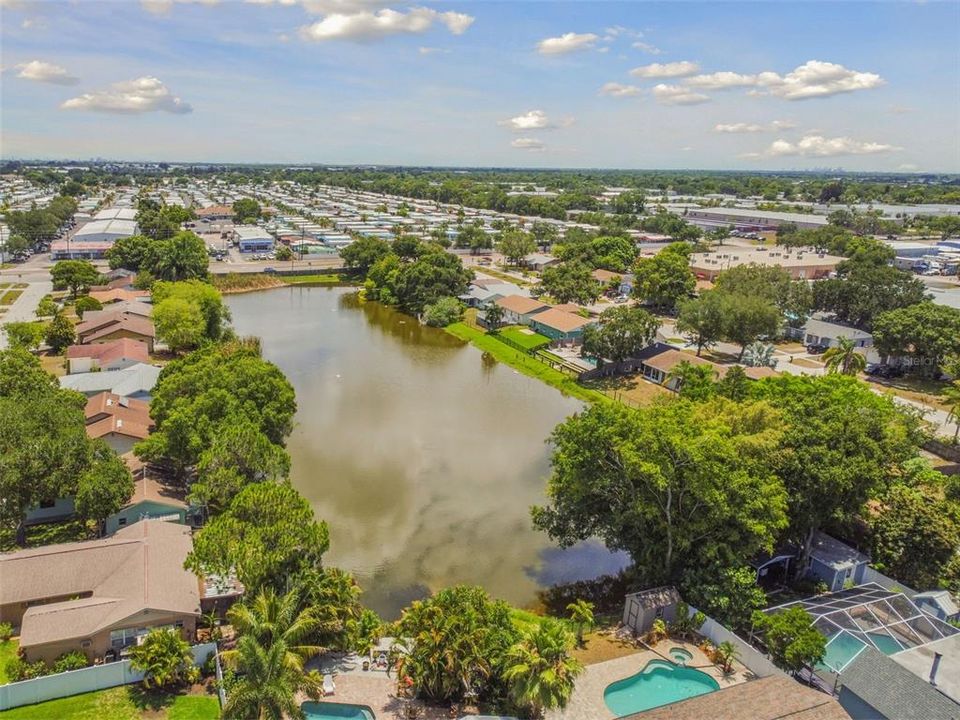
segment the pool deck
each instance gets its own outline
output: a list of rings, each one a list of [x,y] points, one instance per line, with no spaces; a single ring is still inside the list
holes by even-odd
[[[631,655],[587,666],[577,680],[575,689],[565,710],[550,711],[546,715],[546,720],[612,720],[617,717],[607,707],[604,701],[604,690],[612,683],[635,674],[644,668],[650,660],[669,660],[669,649],[676,647],[682,647],[692,654],[692,659],[686,663],[686,667],[697,669],[709,675],[719,683],[721,689],[742,683],[754,678],[753,674],[739,662],[735,662],[733,672],[726,676],[716,665],[711,663],[697,645],[672,639],[666,639],[657,644],[654,651],[642,649]]]
[[[367,673],[362,675],[352,672],[334,677],[336,689],[334,694],[315,701],[369,706],[377,720],[402,720],[408,717],[404,709],[412,705],[420,708],[418,720],[438,720],[451,717],[445,708],[431,708],[420,702],[397,697],[395,679],[387,677],[385,673]],[[304,696],[300,698],[301,703],[310,700]]]

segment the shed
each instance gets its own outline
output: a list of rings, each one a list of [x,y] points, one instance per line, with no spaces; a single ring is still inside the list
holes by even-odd
[[[847,582],[857,586],[864,581],[864,574],[869,565],[869,557],[838,540],[824,533],[818,531],[814,535],[810,553],[807,574],[826,583],[830,592],[842,590]]]
[[[934,590],[916,594],[913,598],[914,603],[920,607],[924,612],[944,621],[955,621],[960,620],[960,609],[948,590]]]
[[[672,586],[663,586],[633,593],[626,596],[622,622],[636,634],[641,634],[647,631],[656,619],[662,619],[667,622],[671,622],[675,619],[676,611],[676,606],[681,600],[679,592]]]

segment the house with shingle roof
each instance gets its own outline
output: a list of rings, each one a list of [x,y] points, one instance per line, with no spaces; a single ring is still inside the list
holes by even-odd
[[[494,302],[504,310],[504,316],[503,323],[509,325],[530,325],[532,316],[550,309],[551,306],[538,300],[525,296],[512,294],[494,300]]]
[[[145,305],[148,317],[132,312],[116,312],[96,311],[88,312],[84,321],[76,325],[75,330],[79,344],[103,343],[125,338],[139,340],[146,344],[149,352],[153,352],[155,333],[154,324],[149,318],[150,307]]]
[[[144,342],[130,338],[122,338],[112,341],[86,345],[74,345],[67,348],[66,355],[69,374],[88,372],[95,370],[117,370],[126,368],[138,363],[149,363],[150,359],[148,346]]]
[[[199,578],[182,566],[192,547],[191,530],[182,525],[149,519],[119,530],[114,536],[90,541],[46,546],[0,555],[0,622],[8,622],[19,629],[20,647],[29,662],[41,659],[49,663],[65,652],[80,650],[92,661],[119,654],[123,649],[137,643],[137,639],[156,627],[177,628],[188,641],[194,639],[201,598]]]
[[[59,382],[62,388],[75,390],[88,396],[92,396],[102,392],[108,392],[125,397],[148,400],[160,374],[160,367],[139,363],[121,370],[72,374],[60,377]]]
[[[564,345],[576,345],[582,342],[584,329],[588,326],[597,324],[597,319],[588,318],[557,308],[550,308],[533,316],[530,320],[530,326],[537,332],[551,339],[555,344]]]

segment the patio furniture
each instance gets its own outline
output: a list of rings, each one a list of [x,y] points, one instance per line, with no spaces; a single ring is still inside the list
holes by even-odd
[[[325,696],[333,695],[335,691],[335,684],[331,675],[324,675],[322,689],[324,697]]]

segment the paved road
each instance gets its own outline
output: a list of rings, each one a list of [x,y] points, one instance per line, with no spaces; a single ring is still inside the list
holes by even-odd
[[[0,317],[0,328],[8,322],[23,322],[37,319],[34,313],[41,298],[52,291],[52,284],[49,279],[31,282],[28,286],[12,305],[8,308],[6,313]],[[0,330],[0,349],[5,349],[7,345],[6,334]]]

